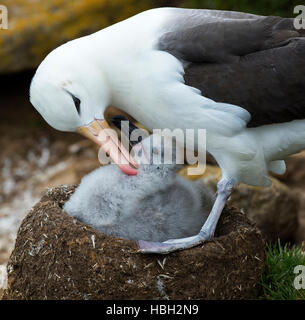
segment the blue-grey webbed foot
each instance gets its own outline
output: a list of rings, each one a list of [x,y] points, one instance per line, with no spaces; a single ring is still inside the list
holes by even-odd
[[[199,233],[198,235],[191,237],[188,238],[174,239],[163,242],[156,242],[144,241],[140,240],[137,242],[139,247],[139,252],[144,253],[150,253],[167,254],[175,251],[187,249],[198,245],[210,239],[211,238],[207,235]]]
[[[214,235],[215,230],[219,219],[227,200],[230,196],[235,183],[234,179],[223,179],[218,183],[217,190],[217,196],[215,202],[207,220],[205,222],[199,233],[196,235],[191,237],[178,239],[174,239],[163,242],[154,242],[138,240],[138,244],[139,248],[139,252],[144,253],[150,253],[167,254],[175,251],[182,250],[194,247],[201,244],[206,241],[210,240]]]

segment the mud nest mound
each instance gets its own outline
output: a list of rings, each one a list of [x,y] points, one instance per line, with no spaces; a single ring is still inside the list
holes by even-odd
[[[137,252],[137,244],[133,241],[110,237],[91,228],[75,220],[61,209],[63,205],[74,191],[76,186],[61,186],[48,191],[26,216],[18,232],[15,248],[8,263],[8,288],[4,295],[3,299],[244,299],[257,297],[260,288],[259,283],[264,264],[264,242],[260,232],[244,215],[232,208],[226,208],[219,222],[215,238],[201,246],[167,255],[144,255]]]

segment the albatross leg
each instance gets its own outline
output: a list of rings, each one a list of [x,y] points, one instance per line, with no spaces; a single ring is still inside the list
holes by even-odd
[[[235,179],[223,179],[218,183],[217,188],[217,196],[215,202],[207,220],[206,221],[198,234],[194,236],[186,238],[176,239],[169,240],[161,243],[159,242],[152,242],[140,240],[138,241],[139,251],[142,253],[153,253],[166,254],[174,251],[181,250],[193,247],[211,239],[213,236],[219,219],[227,200],[230,196],[235,183]]]

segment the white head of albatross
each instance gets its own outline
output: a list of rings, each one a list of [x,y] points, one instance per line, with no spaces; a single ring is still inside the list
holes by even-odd
[[[85,59],[81,59],[82,55],[75,55],[71,51],[75,50],[74,44],[67,44],[58,48],[49,54],[41,64],[37,70],[30,87],[30,100],[33,105],[39,112],[49,125],[60,131],[66,131],[77,132],[92,140],[103,148],[107,144],[107,152],[115,163],[127,174],[132,175],[137,173],[137,164],[116,138],[110,130],[108,125],[104,117],[104,111],[109,106],[110,96],[110,90],[102,71],[95,67],[90,63],[86,63]]]

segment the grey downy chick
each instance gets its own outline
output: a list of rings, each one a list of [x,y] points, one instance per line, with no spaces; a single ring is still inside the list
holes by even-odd
[[[115,165],[109,165],[98,168],[83,178],[79,186],[66,204],[63,209],[78,220],[108,235],[128,239],[138,240],[157,241],[161,242],[166,240],[187,237],[197,234],[210,213],[213,204],[214,198],[210,190],[203,184],[202,180],[192,181],[187,180],[177,174],[180,165],[175,164],[164,164],[164,145],[159,138],[157,143],[151,143],[157,135],[153,135],[144,139],[133,148],[135,160],[139,163],[138,176],[127,176]],[[152,163],[154,158],[161,158],[161,163],[157,164]]]

